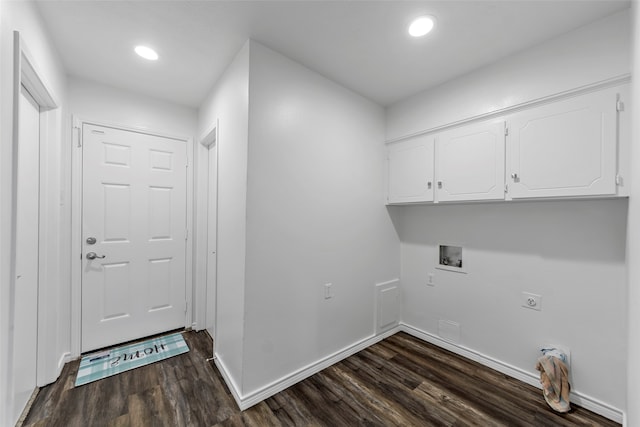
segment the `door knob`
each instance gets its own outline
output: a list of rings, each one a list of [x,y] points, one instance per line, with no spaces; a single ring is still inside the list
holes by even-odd
[[[97,241],[95,237],[89,237],[86,239],[86,243],[89,245],[92,245],[96,243],[96,241]]]
[[[99,256],[94,252],[89,252],[86,254],[86,258],[90,260],[92,260],[98,258],[102,259],[106,257],[105,255]]]

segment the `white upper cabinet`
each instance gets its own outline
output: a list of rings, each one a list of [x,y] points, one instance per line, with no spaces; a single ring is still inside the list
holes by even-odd
[[[388,145],[388,168],[387,172],[388,198],[388,203],[406,203],[429,202],[434,200],[433,179],[434,173],[434,136],[423,135]]]
[[[410,138],[388,145],[388,204],[436,202],[453,202],[487,200],[627,196],[629,190],[624,184],[624,175],[628,173],[629,119],[622,102],[628,94],[628,84],[566,97],[482,122],[469,122],[443,131]]]
[[[508,121],[509,134],[507,138],[508,178],[509,194],[512,198],[604,196],[616,194],[617,152],[617,90],[607,89],[529,109],[515,114]]]
[[[436,136],[436,198],[438,202],[484,200],[504,200],[505,160],[505,125],[503,120],[499,122],[486,122],[462,126],[442,132]]]

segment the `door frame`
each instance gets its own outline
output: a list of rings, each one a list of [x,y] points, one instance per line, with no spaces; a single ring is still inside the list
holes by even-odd
[[[199,236],[196,264],[196,287],[199,291],[198,298],[198,304],[196,308],[196,330],[207,329],[209,324],[213,324],[213,330],[209,331],[215,341],[217,326],[217,226],[218,167],[219,141],[219,120],[216,119],[211,127],[200,136],[197,149],[199,154],[198,173],[198,182],[203,184],[198,190],[197,216],[198,220],[198,229],[204,231]],[[211,172],[213,168],[215,175],[214,179],[215,183],[214,196],[214,212],[210,212],[211,202],[209,198],[212,194],[210,186],[212,181]],[[209,271],[209,256],[212,251],[216,251],[216,268],[214,272]],[[215,228],[215,242],[212,246],[209,238],[211,226]],[[209,280],[213,280],[213,295],[209,295]],[[211,155],[215,157],[215,165],[212,164]],[[209,300],[213,300],[213,306],[209,307]],[[211,310],[213,319],[207,317]],[[212,213],[215,218],[213,224],[211,220]]]
[[[194,193],[193,164],[193,140],[189,137],[178,136],[156,131],[143,127],[139,127],[83,118],[72,114],[72,135],[71,208],[71,330],[71,357],[77,357],[81,355],[82,309],[82,193],[83,183],[82,156],[83,150],[82,129],[84,124],[115,128],[121,130],[174,139],[182,141],[186,144],[187,160],[186,219],[187,237],[185,263],[185,297],[187,305],[184,322],[185,329],[192,328],[194,322],[193,317],[194,285],[193,281],[194,221],[193,197]]]
[[[6,307],[9,324],[14,321],[15,305],[15,292],[17,201],[17,176],[20,114],[19,106],[21,88],[24,86],[39,107],[39,137],[38,148],[39,154],[38,167],[39,173],[38,218],[38,229],[37,334],[34,338],[37,342],[36,369],[36,387],[42,386],[57,376],[46,351],[46,337],[52,333],[46,317],[48,313],[56,311],[47,287],[41,286],[42,278],[48,277],[55,282],[59,280],[59,276],[49,275],[49,271],[57,268],[48,257],[50,248],[58,246],[59,241],[53,234],[58,228],[50,216],[45,214],[50,212],[50,197],[55,190],[50,190],[48,183],[53,176],[49,176],[49,157],[54,150],[50,149],[50,145],[60,141],[60,129],[56,125],[59,112],[59,105],[52,91],[43,78],[19,31],[13,31],[13,78],[11,162],[11,188],[10,219],[11,225],[9,271],[8,307],[3,304],[3,311]],[[13,415],[13,346],[14,338],[11,329],[0,330],[0,338],[6,353],[2,358],[3,375],[7,380],[0,392],[0,396],[7,396],[0,404],[0,413],[4,414],[0,422],[7,422]],[[56,330],[52,335],[57,338]]]

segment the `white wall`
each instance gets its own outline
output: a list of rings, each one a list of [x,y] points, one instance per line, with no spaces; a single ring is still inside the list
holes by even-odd
[[[245,334],[243,394],[248,395],[296,371],[374,335],[374,284],[399,277],[399,244],[396,232],[384,204],[384,112],[382,108],[293,61],[253,41],[250,59],[249,149],[247,207],[247,241],[245,300]],[[323,295],[324,283],[333,283],[334,298],[325,300]]]
[[[57,303],[65,296],[61,277],[69,260],[67,254],[62,251],[62,233],[57,224],[65,221],[63,214],[65,203],[59,159],[62,155],[65,135],[66,101],[66,79],[63,69],[44,29],[39,15],[32,2],[3,2],[0,5],[0,138],[0,244],[0,424],[9,425],[14,414],[7,410],[11,407],[10,384],[12,344],[9,315],[11,311],[10,285],[11,279],[10,267],[11,237],[12,160],[13,82],[13,31],[18,30],[34,61],[37,70],[54,96],[60,107],[55,113],[51,127],[55,133],[41,153],[45,170],[43,194],[47,250],[45,264],[46,278],[42,281],[44,297],[48,303],[41,319],[44,329],[40,331],[44,344],[48,350],[41,366],[41,376],[46,382],[55,379],[60,358],[68,351],[69,343],[65,334],[68,326],[68,313],[57,309]]]
[[[218,183],[217,303],[215,349],[219,361],[224,364],[227,373],[238,391],[242,383],[242,367],[244,332],[245,298],[245,265],[247,166],[249,82],[249,43],[247,42],[214,87],[199,110],[198,135],[203,136],[219,121],[218,156],[219,160]],[[197,213],[206,215],[207,187],[207,149],[197,143]],[[205,230],[205,218],[201,214],[198,218],[199,230]],[[201,244],[206,244],[207,235],[203,232],[199,236]],[[200,268],[206,261],[206,256],[200,259]]]
[[[193,137],[197,127],[197,113],[195,109],[104,85],[75,77],[70,77],[69,82],[69,102],[71,114],[78,116],[82,119],[93,120],[149,130],[179,137]]]
[[[398,226],[402,243],[403,322],[437,336],[439,319],[461,323],[460,345],[533,376],[538,345],[548,343],[566,345],[572,349],[572,390],[618,410],[625,409],[626,349],[626,288],[625,251],[627,200],[571,201],[452,205],[399,208]],[[388,109],[387,137],[391,139],[449,124],[463,119],[495,112],[508,107],[630,73],[630,21],[628,11],[614,15],[403,101]],[[440,242],[463,245],[468,274],[450,273],[435,269],[437,246]],[[541,294],[543,310],[539,312],[520,307],[520,294],[524,291]],[[429,272],[435,272],[436,287],[425,286]]]
[[[640,148],[640,120],[637,119],[640,108],[640,82],[638,82],[638,74],[640,70],[640,6],[636,0],[632,6],[633,31],[633,66],[634,78],[632,88],[633,115],[637,118],[633,121],[631,161],[632,181],[629,203],[628,228],[627,240],[628,246],[627,256],[628,278],[628,310],[629,316],[628,353],[627,394],[626,398],[627,406],[626,426],[636,426],[640,425],[640,376],[640,263],[636,260],[640,258]]]
[[[624,408],[626,369],[626,295],[625,244],[627,199],[592,201],[547,201],[460,205],[410,206],[402,208],[400,232],[402,247],[403,322],[437,336],[439,319],[460,323],[460,345],[534,375],[540,345],[557,344],[571,349],[572,390],[599,400],[617,408]],[[467,274],[437,270],[438,244],[462,245]],[[542,312],[521,307],[521,292],[542,295]],[[434,273],[435,287],[426,286],[428,273]]]
[[[613,15],[490,65],[394,104],[387,109],[387,140],[391,140],[461,120],[485,114],[618,76],[630,72],[630,16],[628,10]]]

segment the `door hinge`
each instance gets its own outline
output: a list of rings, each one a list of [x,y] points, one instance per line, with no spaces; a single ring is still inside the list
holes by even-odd
[[[507,136],[509,135],[509,128],[507,127],[505,127],[504,131],[504,135]]]
[[[616,111],[619,112],[624,111],[624,103],[622,101],[618,100],[616,103]]]
[[[504,191],[506,195],[508,192],[508,184],[505,184]]]
[[[620,174],[616,175],[615,180],[616,185],[621,186],[623,185],[623,178]]]
[[[184,313],[187,314],[188,310],[188,303],[189,302],[185,301],[184,306]]]
[[[188,240],[189,232],[189,230],[187,229],[185,229],[185,240]]]

